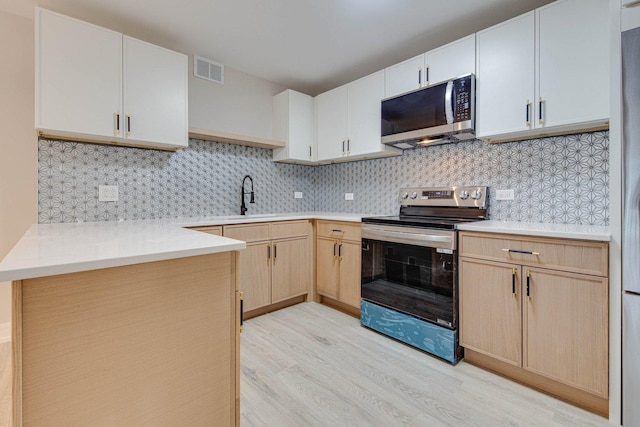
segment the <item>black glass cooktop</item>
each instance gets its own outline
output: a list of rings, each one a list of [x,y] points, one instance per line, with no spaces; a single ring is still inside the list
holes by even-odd
[[[394,216],[370,217],[366,217],[362,219],[362,223],[389,225],[411,226],[424,228],[455,229],[458,224],[472,222],[481,220],[481,218],[460,218],[438,217],[405,216],[401,215],[396,215]]]

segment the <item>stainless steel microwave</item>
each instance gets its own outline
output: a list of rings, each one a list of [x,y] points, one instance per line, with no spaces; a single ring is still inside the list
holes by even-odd
[[[433,145],[475,138],[475,75],[469,74],[383,100],[382,105],[381,122],[382,143],[403,149],[412,148],[428,145]]]

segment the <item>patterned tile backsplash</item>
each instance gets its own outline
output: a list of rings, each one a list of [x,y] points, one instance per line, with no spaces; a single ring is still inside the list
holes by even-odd
[[[246,173],[254,178],[256,203],[247,205],[250,213],[325,211],[391,214],[397,212],[396,192],[402,186],[487,185],[491,188],[489,218],[514,221],[609,225],[609,134],[605,131],[491,145],[478,140],[406,151],[399,157],[313,167],[273,163],[270,150],[219,143],[191,140],[188,148],[175,152],[170,152],[42,139],[39,143],[39,223],[178,217],[206,215],[226,215],[239,213],[241,180]],[[98,202],[98,185],[119,185],[119,202]],[[514,189],[515,201],[495,201],[495,189]],[[344,201],[345,192],[354,193],[354,201]],[[303,199],[293,199],[294,190],[303,192]]]

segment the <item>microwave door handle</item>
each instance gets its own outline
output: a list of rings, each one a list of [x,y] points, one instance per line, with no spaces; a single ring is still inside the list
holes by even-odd
[[[453,81],[448,81],[445,92],[445,115],[447,124],[452,124],[454,121],[454,115],[455,95],[453,92]]]

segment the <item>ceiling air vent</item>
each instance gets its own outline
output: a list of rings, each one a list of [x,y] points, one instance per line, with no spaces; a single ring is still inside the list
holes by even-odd
[[[212,60],[194,55],[194,76],[202,78],[208,80],[213,81],[217,83],[224,84],[224,65],[213,61]]]

